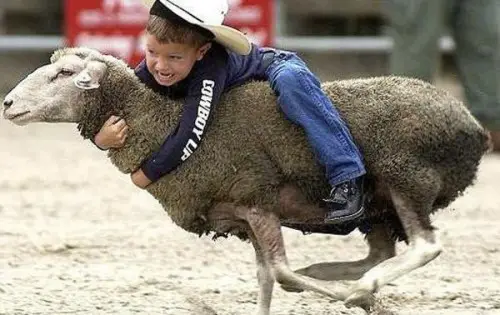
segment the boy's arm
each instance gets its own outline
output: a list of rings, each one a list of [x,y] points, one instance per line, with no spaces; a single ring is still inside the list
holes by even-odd
[[[150,180],[154,182],[164,175],[170,172],[190,157],[193,152],[198,148],[209,124],[215,107],[218,103],[223,92],[227,76],[226,59],[222,59],[217,62],[206,60],[202,66],[193,73],[193,78],[189,87],[183,108],[183,112],[179,123],[175,130],[167,137],[158,152],[156,152],[147,160],[143,164],[141,168],[144,173]]]

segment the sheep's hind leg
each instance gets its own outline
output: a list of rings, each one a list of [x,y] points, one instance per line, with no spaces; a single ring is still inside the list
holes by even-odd
[[[257,251],[261,249],[261,254],[266,262],[270,264],[270,269],[275,280],[282,285],[298,288],[304,290],[310,290],[330,297],[336,300],[344,300],[346,296],[345,288],[339,289],[335,292],[326,288],[329,284],[310,278],[308,278],[293,272],[289,267],[286,255],[280,222],[278,217],[273,213],[256,208],[252,208],[247,210],[244,218],[248,223],[255,237],[255,240],[258,247]],[[261,292],[266,290],[262,287],[268,284],[261,285]]]
[[[272,273],[270,265],[265,256],[262,250],[255,237],[252,233],[249,233],[251,240],[255,250],[256,255],[257,271],[257,277],[260,290],[258,296],[258,315],[269,315],[273,289],[275,280]]]
[[[377,264],[394,256],[395,252],[395,245],[393,241],[386,231],[383,225],[375,225],[372,230],[367,235],[367,239],[369,247],[369,253],[366,258],[358,261],[346,262],[325,262],[312,265],[295,271],[300,274],[308,276],[316,279],[329,281],[336,280],[353,280],[358,279],[367,271]],[[324,210],[310,203],[298,188],[292,185],[285,185],[280,191],[280,203],[282,216],[286,218],[292,218],[299,222],[301,218],[304,221],[320,218],[324,217]],[[301,290],[295,287],[281,286],[285,290],[295,292],[300,292]]]
[[[395,254],[395,242],[390,236],[383,225],[378,224],[374,226],[372,230],[368,233],[366,237],[369,247],[369,252],[366,258],[356,261],[334,262],[326,262],[314,264],[307,267],[296,270],[297,273],[320,280],[332,281],[337,280],[356,280],[360,278],[369,270],[378,264],[394,256]]]
[[[441,251],[441,246],[430,222],[429,216],[432,199],[425,203],[401,196],[399,193],[391,190],[391,194],[396,210],[405,230],[409,240],[409,248],[403,253],[387,260],[379,264],[370,270],[359,280],[355,282],[345,303],[351,305],[366,307],[370,305],[372,294],[381,287],[394,280],[428,263],[437,257]]]

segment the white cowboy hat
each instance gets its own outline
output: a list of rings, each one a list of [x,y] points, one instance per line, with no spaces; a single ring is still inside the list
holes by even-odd
[[[228,5],[227,0],[142,0],[150,9],[154,6],[155,12],[166,8],[165,15],[173,13],[178,17],[191,24],[196,25],[208,31],[214,35],[214,40],[229,49],[241,55],[248,55],[251,50],[251,44],[248,38],[241,32],[235,29],[222,24],[225,16],[228,10]]]

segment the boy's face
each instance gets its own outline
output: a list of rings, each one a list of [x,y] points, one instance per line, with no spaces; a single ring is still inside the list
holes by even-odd
[[[196,61],[200,61],[211,46],[210,42],[200,47],[195,47],[191,45],[175,43],[162,43],[158,42],[156,37],[146,32],[146,64],[149,71],[154,77],[158,84],[165,86],[171,86],[187,77],[191,71]]]

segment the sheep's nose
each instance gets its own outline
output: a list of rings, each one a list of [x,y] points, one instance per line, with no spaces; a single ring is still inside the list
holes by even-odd
[[[3,105],[7,108],[11,107],[13,103],[13,100],[11,99],[7,99],[9,100],[4,100]]]

